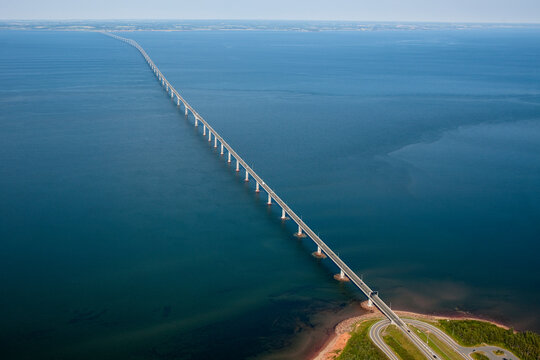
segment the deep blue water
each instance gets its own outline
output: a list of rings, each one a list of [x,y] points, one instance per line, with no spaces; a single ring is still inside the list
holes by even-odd
[[[8,359],[242,359],[286,348],[299,332],[308,332],[318,323],[314,313],[333,312],[363,296],[351,286],[337,284],[332,278],[335,267],[311,258],[312,244],[293,238],[294,225],[280,223],[278,208],[267,209],[265,194],[258,195],[234,172],[167,97],[136,49],[95,32],[0,32],[0,272],[0,346]],[[300,215],[394,308],[440,314],[461,311],[497,319],[517,328],[539,330],[540,140],[540,29],[508,29],[502,30],[293,33],[289,32],[141,32],[125,34],[139,42],[178,90]]]

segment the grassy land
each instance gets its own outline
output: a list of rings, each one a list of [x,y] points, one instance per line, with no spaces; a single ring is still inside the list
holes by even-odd
[[[383,336],[384,340],[401,359],[406,360],[425,360],[425,358],[418,348],[411,342],[405,336],[395,325],[389,325],[386,329]]]
[[[511,351],[516,355],[523,360],[536,360],[540,359],[540,335],[533,332],[518,332],[514,333],[513,329],[506,330],[490,323],[473,320],[439,320],[438,325],[459,343],[465,346],[474,346],[482,344],[488,344],[502,347]]]
[[[488,357],[482,353],[474,353],[471,355],[473,359],[478,360],[489,360],[489,357]]]
[[[351,335],[351,337],[342,352],[337,359],[340,360],[386,360],[386,357],[382,351],[373,344],[369,337],[369,330],[372,325],[381,319],[375,319],[360,323]]]
[[[441,359],[448,360],[463,360],[463,357],[450,348],[448,345],[432,334],[430,334],[428,345],[439,355]],[[424,331],[417,328],[411,325],[408,326],[425,342],[428,338],[426,333]]]

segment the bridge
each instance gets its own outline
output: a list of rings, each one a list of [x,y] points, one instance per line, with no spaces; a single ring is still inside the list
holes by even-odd
[[[183,106],[186,118],[191,113],[194,118],[194,126],[199,126],[199,121],[203,126],[203,137],[208,133],[208,142],[214,141],[214,148],[220,147],[220,155],[224,155],[224,151],[227,151],[228,164],[234,158],[236,165],[236,171],[240,172],[240,166],[245,170],[245,182],[250,181],[250,175],[255,181],[255,191],[260,193],[260,187],[268,194],[267,204],[271,206],[273,201],[282,208],[281,219],[286,220],[290,218],[299,226],[295,236],[300,237],[309,237],[317,246],[317,250],[313,255],[320,258],[328,256],[341,272],[334,277],[340,281],[350,281],[360,289],[368,299],[369,306],[375,305],[391,323],[396,325],[412,342],[418,346],[425,356],[431,359],[437,357],[433,352],[419,337],[409,330],[405,322],[399,318],[379,296],[377,291],[373,291],[355,272],[351,270],[341,258],[296,214],[234,150],[219,134],[179,93],[165,77],[146,52],[136,41],[107,32],[101,32],[106,35],[135,47],[141,54],[171,99],[176,102],[177,106]]]

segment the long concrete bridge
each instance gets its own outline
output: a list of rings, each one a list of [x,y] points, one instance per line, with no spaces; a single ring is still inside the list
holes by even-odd
[[[194,118],[194,124],[197,128],[201,122],[203,129],[203,136],[208,135],[208,142],[214,141],[214,148],[220,147],[220,154],[224,156],[224,151],[227,151],[227,160],[230,164],[234,158],[236,165],[235,171],[239,172],[241,166],[245,173],[245,182],[249,181],[251,176],[255,182],[255,191],[260,193],[260,187],[268,194],[267,204],[271,206],[273,201],[281,207],[281,219],[286,220],[290,218],[299,226],[295,236],[300,237],[308,237],[317,245],[317,251],[312,254],[318,258],[329,257],[341,272],[334,277],[340,281],[351,281],[367,296],[369,306],[375,305],[388,319],[405,333],[422,351],[429,358],[437,358],[431,349],[417,336],[409,330],[405,322],[399,318],[383,300],[378,296],[378,292],[373,290],[353,271],[343,261],[270,187],[234,150],[219,134],[179,93],[166,78],[142,47],[136,41],[107,32],[101,32],[104,34],[133,46],[140,52],[171,99],[176,102],[177,106],[183,106],[186,118],[191,113]]]

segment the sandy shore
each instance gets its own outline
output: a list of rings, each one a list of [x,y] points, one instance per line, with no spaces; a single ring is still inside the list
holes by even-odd
[[[362,303],[362,308],[369,312],[358,316],[352,317],[343,321],[336,325],[334,333],[330,336],[323,347],[315,356],[310,358],[310,360],[334,360],[337,355],[341,352],[347,343],[351,336],[351,333],[354,329],[356,323],[373,318],[381,318],[384,316],[375,307],[369,308],[366,301]],[[488,322],[509,330],[509,327],[499,323],[485,319],[466,315],[444,316],[428,315],[404,311],[394,311],[397,315],[405,317],[417,318],[425,320],[442,320],[446,319],[459,320],[475,320]]]

